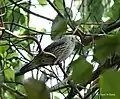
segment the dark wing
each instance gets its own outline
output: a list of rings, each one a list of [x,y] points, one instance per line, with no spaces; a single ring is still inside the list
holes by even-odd
[[[56,57],[52,54],[47,52],[43,52],[41,53],[36,55],[33,59],[33,60],[23,66],[18,73],[15,74],[15,76],[23,75],[23,74],[36,68],[42,67],[48,65],[52,65],[56,59]]]
[[[61,39],[57,40],[52,43],[45,48],[44,51],[48,52],[52,52],[51,51],[59,46],[63,45],[66,41],[65,39]]]
[[[15,73],[15,76],[19,76],[22,75],[27,72],[30,71],[30,68],[32,61],[31,62],[26,64],[21,68],[19,72]]]

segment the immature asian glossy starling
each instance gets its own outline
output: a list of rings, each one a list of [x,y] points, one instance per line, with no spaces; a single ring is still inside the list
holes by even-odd
[[[76,44],[81,44],[79,40],[77,39],[75,35],[67,35],[65,36],[60,39],[55,40],[55,41],[46,47],[43,52],[47,52],[52,54],[47,56],[46,57],[43,53],[43,55],[39,54],[35,56],[33,60],[29,63],[25,65],[25,66],[20,69],[20,73],[23,74],[26,72],[31,70],[35,68],[41,67],[47,65],[51,65],[59,63],[66,60],[72,53],[74,49]]]
[[[57,60],[53,63],[56,64],[57,62],[61,62],[66,60],[72,53],[75,47],[75,45],[80,44],[82,43],[77,39],[78,38],[74,35],[67,35],[63,37],[62,38],[55,41],[49,45],[44,49],[44,51],[49,52],[53,54],[57,57]]]

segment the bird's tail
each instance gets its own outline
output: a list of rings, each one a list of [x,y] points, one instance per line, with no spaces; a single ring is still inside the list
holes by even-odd
[[[32,62],[28,63],[24,66],[21,68],[19,72],[15,73],[15,76],[19,76],[24,74],[29,71],[30,71],[31,63]]]
[[[31,63],[28,63],[20,69],[21,74],[22,73],[25,73],[29,71],[31,66]]]
[[[24,74],[20,72],[16,72],[15,74],[15,78],[16,77]]]

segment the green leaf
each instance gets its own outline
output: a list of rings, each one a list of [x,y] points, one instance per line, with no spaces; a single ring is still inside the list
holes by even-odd
[[[54,2],[53,2],[56,7],[60,12],[61,13],[65,14],[64,13],[64,11],[63,0],[54,0]]]
[[[119,4],[120,6],[120,1],[118,0],[114,0],[114,3],[109,11],[108,13],[107,11],[107,15],[110,17],[110,21],[115,21],[119,18],[120,12],[120,8]]]
[[[20,12],[20,8],[19,7],[15,7],[13,11],[13,8],[12,7],[10,8],[9,9],[5,15],[4,18],[5,21],[9,22],[18,23],[19,25],[19,23],[25,26],[27,25],[25,25],[26,23],[27,18],[26,20],[27,17],[25,15]],[[7,24],[6,26],[5,24],[6,29],[9,29],[13,31],[14,30],[20,30],[20,27],[16,25],[13,24],[11,28],[11,25]]]
[[[20,33],[22,34],[26,34],[28,35],[33,34],[37,34],[34,32],[29,30],[25,30]],[[32,30],[36,30],[36,28],[34,27],[28,27]]]
[[[21,41],[17,44],[16,45],[20,47],[23,46],[21,47],[29,48],[28,43],[25,39],[24,41]],[[19,40],[18,39],[18,41],[19,41]]]
[[[1,86],[4,82],[4,76],[1,72],[0,77],[0,89],[1,87]]]
[[[39,30],[41,31],[39,32],[43,32],[46,33],[46,29],[44,28],[43,28]]]
[[[72,79],[77,83],[85,83],[91,78],[92,74],[93,66],[89,63],[85,60],[87,59],[79,58],[76,60],[71,64],[73,69],[72,75]]]
[[[16,90],[21,91],[19,92],[25,93],[25,89],[23,85],[18,84],[16,87]],[[22,82],[21,81],[21,83],[22,83]]]
[[[15,77],[14,75],[14,71],[10,68],[6,68],[5,71],[5,75],[6,79],[10,81],[14,81]]]
[[[0,44],[0,53],[4,54],[3,53],[9,48],[9,45],[7,41],[2,41],[1,39]]]
[[[38,0],[39,4],[43,6],[47,4],[47,0]]]
[[[100,79],[100,83],[99,81],[100,85],[100,93],[101,91],[100,95],[101,93],[101,98],[104,99],[120,99],[120,93],[119,95],[120,91],[120,72],[114,71],[111,69],[110,69],[105,72],[101,74]]]
[[[8,4],[9,3],[8,0],[3,0],[5,1],[1,0],[0,1],[1,14],[5,13],[6,12],[6,8],[4,6]]]
[[[28,22],[27,17],[28,16],[21,14],[20,20],[20,24],[24,26],[28,25],[27,24],[27,20]]]
[[[21,6],[25,8],[29,8],[30,6],[29,2],[25,1],[19,4],[21,5]]]
[[[96,20],[99,21],[101,20],[104,10],[104,7],[102,3],[102,0],[96,0],[98,1],[94,0],[87,0],[88,4],[88,8],[89,6],[88,10],[89,8],[88,12],[91,13],[90,18],[91,20],[96,22]]]
[[[11,20],[12,22],[12,20],[16,23],[18,23],[21,17],[20,9],[17,7],[16,7],[13,12],[13,14],[10,14]],[[12,25],[12,30],[17,29],[15,30],[19,29],[19,27],[15,25],[13,27]],[[17,16],[17,17],[16,18],[16,16]],[[11,28],[11,27],[10,26],[10,28]]]
[[[12,67],[13,65],[13,69],[14,68],[18,67],[22,65],[22,62],[18,59],[14,59],[13,57],[14,62],[13,60],[10,64],[11,64]]]
[[[56,16],[55,20],[53,22],[51,29],[51,36],[52,40],[56,39],[57,37],[64,33],[67,29],[67,20],[64,19],[59,16]]]
[[[54,99],[61,99],[59,97],[55,96],[54,95]]]
[[[5,95],[4,99],[16,99],[16,96],[15,95],[8,92],[6,92]],[[19,95],[19,97],[20,97],[20,96]]]
[[[120,43],[119,39],[120,35],[118,34],[119,35],[107,36],[106,36],[96,41],[95,51],[94,55],[97,59],[101,60],[101,61],[105,59],[109,56],[115,53],[115,52],[119,46],[119,41]]]
[[[18,53],[14,52],[15,53],[11,53],[7,55],[7,59],[10,59],[14,57],[18,57]]]
[[[4,7],[5,5],[9,3],[9,0],[0,0],[0,8]]]
[[[24,86],[27,93],[28,99],[50,99],[50,90],[49,89],[44,82],[33,78],[29,78],[26,80],[24,80]]]

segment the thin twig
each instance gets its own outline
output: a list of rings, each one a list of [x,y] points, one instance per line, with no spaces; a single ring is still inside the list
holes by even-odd
[[[28,30],[36,33],[37,34],[51,35],[51,34],[46,33],[37,31],[23,26],[17,23],[13,22],[2,22],[5,24],[13,24],[22,28],[26,30]],[[34,35],[36,34],[32,34],[30,35]],[[2,24],[1,21],[0,24]]]
[[[19,4],[18,4],[12,0],[8,0],[17,6],[21,8],[25,11],[29,13],[42,18],[50,21],[52,21],[54,20],[46,17],[33,12],[23,7]]]
[[[26,96],[16,90],[15,90],[4,84],[2,84],[2,88],[5,90],[7,90],[11,92],[19,95],[19,96],[26,97]]]
[[[42,49],[37,39],[32,36],[28,35],[18,35],[14,34],[10,31],[9,30],[5,30],[5,32],[9,33],[9,34],[14,36],[18,38],[26,38],[34,40],[37,44],[39,49],[39,52],[43,51],[42,50]]]
[[[60,17],[64,19],[64,17],[60,12],[53,4],[50,0],[47,0],[48,2],[58,14]]]

